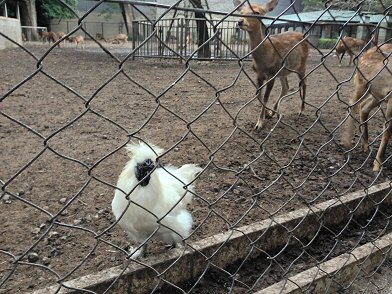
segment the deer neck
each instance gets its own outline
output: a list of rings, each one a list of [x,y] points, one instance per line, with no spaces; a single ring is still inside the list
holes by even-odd
[[[252,50],[257,47],[257,49],[252,52],[253,59],[254,59],[257,64],[263,63],[262,62],[262,60],[268,55],[268,51],[267,44],[268,40],[264,40],[265,37],[265,27],[261,23],[259,29],[253,31],[249,31],[250,45]],[[259,45],[264,39],[263,45],[262,43],[259,47]]]

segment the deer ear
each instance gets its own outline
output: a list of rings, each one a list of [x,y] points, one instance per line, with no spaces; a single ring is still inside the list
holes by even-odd
[[[273,10],[277,5],[279,1],[280,0],[270,0],[269,2],[264,5],[266,6],[264,6],[266,11],[269,12]]]
[[[235,7],[240,6],[236,9],[239,10],[243,7],[243,5],[247,5],[243,3],[245,2],[241,0],[233,0],[233,3]]]

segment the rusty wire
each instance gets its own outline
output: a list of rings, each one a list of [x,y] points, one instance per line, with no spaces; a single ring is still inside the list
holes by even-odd
[[[142,267],[156,280],[148,292],[167,293],[210,293],[217,289],[218,293],[253,293],[279,282],[296,283],[291,277],[314,266],[323,272],[322,264],[344,253],[348,256],[364,243],[373,243],[375,251],[378,247],[378,240],[391,231],[391,187],[387,188],[382,198],[374,198],[369,191],[377,184],[390,181],[391,153],[389,148],[381,171],[375,174],[371,172],[371,163],[374,157],[374,149],[368,154],[359,153],[361,146],[360,134],[352,148],[348,149],[341,145],[339,135],[349,117],[354,117],[360,130],[360,122],[347,96],[340,93],[344,87],[352,87],[355,69],[341,80],[328,61],[334,53],[337,43],[329,50],[321,50],[312,44],[312,52],[319,57],[308,68],[305,78],[309,79],[319,71],[336,83],[336,90],[324,94],[324,100],[318,105],[309,96],[305,104],[310,115],[296,119],[295,124],[279,111],[280,105],[299,92],[299,88],[282,97],[275,117],[268,122],[268,130],[257,133],[239,119],[246,109],[258,102],[258,95],[279,72],[258,87],[255,72],[249,69],[249,62],[255,49],[250,48],[243,54],[232,48],[220,34],[222,26],[229,17],[241,17],[234,7],[229,13],[181,6],[184,1],[178,0],[172,5],[135,1],[113,1],[130,3],[145,18],[137,24],[148,23],[152,30],[121,58],[96,39],[84,26],[87,17],[106,1],[99,0],[78,20],[78,24],[42,54],[38,55],[28,46],[19,44],[0,31],[0,36],[17,45],[17,50],[25,52],[34,59],[36,69],[0,93],[0,104],[9,101],[18,90],[41,74],[77,97],[83,110],[59,128],[45,134],[10,111],[0,108],[0,113],[4,122],[17,124],[42,143],[41,149],[10,176],[0,174],[1,194],[1,215],[5,214],[8,203],[21,203],[45,216],[47,222],[35,239],[27,240],[29,245],[22,250],[15,251],[7,245],[7,239],[0,242],[0,270],[0,289],[17,291],[13,285],[17,272],[41,270],[56,281],[38,287],[32,286],[35,290],[48,286],[55,292],[63,288],[91,293],[97,290],[69,286],[67,282],[75,278],[79,270],[93,259],[99,247],[106,246],[120,254],[122,262],[116,275],[98,293],[109,293],[115,290],[129,267]],[[82,202],[82,195],[96,182],[111,190],[112,195],[105,195],[108,206],[117,187],[96,172],[99,166],[123,151],[123,147],[131,141],[152,141],[142,133],[153,121],[159,111],[164,111],[183,123],[186,129],[179,140],[166,142],[167,149],[158,162],[173,154],[192,137],[208,155],[203,162],[193,162],[203,166],[203,173],[196,178],[196,183],[209,180],[213,173],[221,182],[228,174],[235,178],[227,186],[215,192],[216,198],[207,198],[204,190],[196,189],[195,197],[207,210],[186,241],[185,246],[170,266],[164,269],[144,259],[137,260],[122,246],[109,238],[117,229],[117,221],[107,221],[105,228],[96,231],[80,224],[62,222],[62,215],[76,203]],[[47,70],[45,62],[64,39],[76,32],[82,32],[110,57],[117,69],[87,97]],[[82,170],[83,183],[74,194],[68,195],[60,210],[52,213],[49,201],[46,206],[35,202],[33,194],[27,197],[12,187],[18,178],[48,153],[75,164]],[[92,115],[114,127],[125,139],[93,163],[88,159],[75,158],[53,146],[58,137],[88,116]],[[143,92],[143,98],[155,102],[146,119],[135,129],[117,121],[93,106],[98,96],[114,81],[120,77]],[[182,53],[165,42],[165,38],[159,35],[159,25],[171,11],[180,11],[208,13],[211,17],[205,19],[212,29],[209,39],[189,52]],[[181,62],[181,73],[157,95],[152,88],[142,84],[126,67],[137,57],[147,59],[152,53],[137,53],[152,41],[156,42]],[[89,249],[77,260],[73,261],[76,265],[64,274],[60,269],[28,257],[50,239],[58,228],[76,231],[95,240]],[[322,15],[331,13],[333,2],[327,2],[324,12],[313,22],[302,21],[294,5],[300,0],[292,0],[289,8],[293,8],[299,20],[288,20],[283,13],[275,17],[251,16],[264,20],[273,20],[260,46],[270,40],[278,21],[286,21],[290,24],[301,24],[304,36],[309,36],[316,26],[339,25],[338,40],[344,37],[344,28],[361,26],[367,28],[371,37],[383,30],[390,34],[391,29],[382,23],[388,17],[392,17],[391,6],[381,2],[384,16],[377,24],[351,23],[352,19],[358,15],[363,22],[362,2],[358,3],[351,18],[345,22],[332,21],[328,23],[320,22]],[[371,292],[388,290],[392,286],[388,275],[381,284],[377,278],[390,263],[390,247],[383,252],[380,260],[370,271],[365,265],[370,256],[358,263],[356,274],[348,280],[340,280],[338,272],[326,273],[331,281],[331,289],[355,291]],[[213,91],[214,97],[190,120],[161,101],[187,76],[195,77],[205,85],[204,92]],[[230,53],[229,63],[238,65],[238,70],[229,84],[222,88],[195,68],[194,61],[200,59],[198,53],[201,46],[209,46],[209,42],[215,42]],[[330,205],[340,204],[347,214],[343,222],[338,224],[331,222],[327,210],[319,212],[313,220],[318,228],[303,237],[296,228],[306,225],[308,221],[305,217],[297,223],[284,226],[277,219],[289,211],[288,207],[296,202],[295,209],[308,208],[308,214],[314,212],[316,205],[327,200],[333,201]],[[227,135],[211,147],[195,127],[217,104],[232,124]],[[216,251],[206,253],[188,239],[197,239],[209,220],[214,219],[225,224],[227,238]],[[203,258],[206,265],[204,270],[186,281],[174,284],[166,274],[174,267],[181,273],[186,250],[194,251]],[[218,259],[225,254],[225,246],[235,234],[243,235],[248,250],[243,258],[236,259],[221,267]],[[253,87],[245,102],[233,113],[223,95],[237,88],[242,77]],[[245,162],[232,164],[228,148],[233,140],[246,140],[246,144],[255,144],[258,149],[257,154],[247,154]],[[228,199],[236,200],[233,196],[240,198],[247,196],[248,206],[234,220],[220,210],[219,204]],[[268,220],[270,224],[255,237],[241,231],[251,214],[255,219],[254,211],[265,215],[256,221]],[[284,162],[269,150],[279,144],[295,144],[293,156]],[[335,100],[345,108],[341,121],[331,123],[324,115]],[[286,239],[279,247],[269,247],[268,238],[276,225]],[[264,207],[271,193],[291,194],[272,210]],[[346,205],[344,199],[350,192],[361,190],[364,196],[356,206]],[[139,7],[157,7],[166,11],[156,19],[149,19]],[[274,139],[280,128],[286,128],[286,132],[294,132],[294,137]],[[384,116],[384,105],[380,104],[369,120]],[[378,131],[370,145],[377,150],[382,133]],[[297,285],[303,291],[311,291],[317,281],[313,280],[307,285]],[[322,142],[312,139],[313,132],[325,133]],[[371,204],[372,209],[365,215],[361,214],[365,202]],[[2,226],[10,219],[2,219],[0,235],[8,231]],[[340,159],[324,155],[333,149]],[[266,180],[266,174],[260,172],[260,167],[274,175]],[[217,159],[222,152],[227,159],[227,163]],[[139,247],[151,241],[157,229]],[[1,140],[10,139],[0,129]],[[307,186],[317,180],[318,188]],[[247,117],[248,122],[253,124],[255,118]],[[59,1],[72,11],[66,1]],[[308,88],[318,87],[308,82]],[[256,278],[246,280],[246,274]],[[139,205],[130,200],[128,205]],[[285,65],[287,56],[281,56]],[[146,213],[154,214],[142,206]],[[8,1],[1,0],[0,7]],[[357,55],[353,64],[358,65]],[[364,46],[358,55],[368,48]],[[239,187],[247,187],[238,193]],[[160,126],[169,130],[171,126]],[[348,181],[345,186],[340,181]],[[274,187],[282,189],[277,192]]]

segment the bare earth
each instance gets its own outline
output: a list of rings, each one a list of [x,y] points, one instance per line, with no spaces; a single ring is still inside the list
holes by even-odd
[[[21,49],[0,50],[0,98],[19,83],[24,82],[0,103],[0,178],[3,189],[12,194],[0,194],[0,281],[11,275],[0,289],[0,293],[36,290],[54,283],[60,278],[67,280],[120,264],[127,258],[122,249],[128,244],[127,236],[115,225],[111,210],[111,203],[117,178],[128,158],[123,147],[130,139],[141,138],[169,150],[160,161],[164,164],[181,165],[187,163],[197,163],[205,169],[196,184],[197,192],[191,209],[194,217],[194,231],[188,241],[192,241],[302,207],[314,202],[320,202],[390,179],[392,174],[390,160],[382,175],[373,175],[372,168],[375,150],[368,156],[361,151],[360,144],[349,153],[340,145],[341,123],[347,113],[345,108],[352,89],[353,67],[338,67],[336,57],[330,55],[323,64],[320,55],[312,50],[310,58],[306,112],[299,118],[297,114],[300,106],[297,77],[290,76],[291,95],[281,101],[279,110],[282,116],[272,118],[261,132],[252,131],[260,109],[254,86],[247,76],[254,77],[250,62],[244,62],[244,72],[238,62],[199,62],[192,60],[187,64],[174,60],[144,59],[128,60],[122,64],[96,48],[83,50],[68,46],[50,51],[37,72],[37,61]],[[382,114],[379,110],[370,124],[370,136],[374,140],[382,129]],[[49,47],[40,45],[27,46],[40,59]],[[157,254],[165,251],[163,244],[153,241],[148,254]],[[273,105],[280,92],[280,86],[277,81],[268,105]],[[116,50],[116,57],[123,61],[128,50]],[[16,268],[13,262],[31,248]],[[286,263],[282,258],[280,271]],[[374,148],[380,143],[376,138]],[[392,154],[389,147],[386,154]]]

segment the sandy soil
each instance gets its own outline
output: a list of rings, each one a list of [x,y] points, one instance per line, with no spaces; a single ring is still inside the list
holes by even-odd
[[[325,201],[391,178],[390,160],[382,175],[373,175],[372,168],[375,150],[368,156],[361,151],[360,144],[348,153],[340,144],[341,124],[347,113],[345,108],[352,89],[353,67],[338,67],[336,57],[330,56],[324,62],[317,52],[311,51],[306,112],[299,118],[297,114],[300,104],[297,77],[290,77],[291,95],[281,101],[279,110],[282,116],[272,118],[262,131],[252,131],[260,109],[252,80],[255,76],[248,61],[242,69],[238,62],[203,62],[191,61],[187,64],[157,59],[135,59],[121,63],[95,48],[82,50],[67,46],[50,52],[40,64],[31,56],[20,49],[0,51],[0,98],[20,83],[17,89],[5,97],[0,106],[0,178],[2,187],[7,193],[0,195],[0,277],[5,281],[0,292],[32,291],[53,283],[59,278],[66,280],[122,263],[127,256],[120,249],[129,244],[125,233],[118,227],[110,228],[114,221],[111,211],[111,203],[117,178],[127,160],[126,152],[122,148],[129,140],[141,138],[169,150],[161,162],[177,165],[196,163],[206,169],[196,183],[197,191],[191,210],[194,217],[194,231],[188,240],[195,240],[302,207],[310,203]],[[380,110],[369,124],[376,151],[382,127],[382,115]],[[29,50],[40,60],[48,47],[28,45]],[[161,243],[153,241],[148,254],[156,254],[165,250]],[[269,101],[271,106],[279,94],[281,86],[277,82]],[[124,50],[114,55],[121,61],[127,56]],[[13,262],[22,257],[17,265]]]

